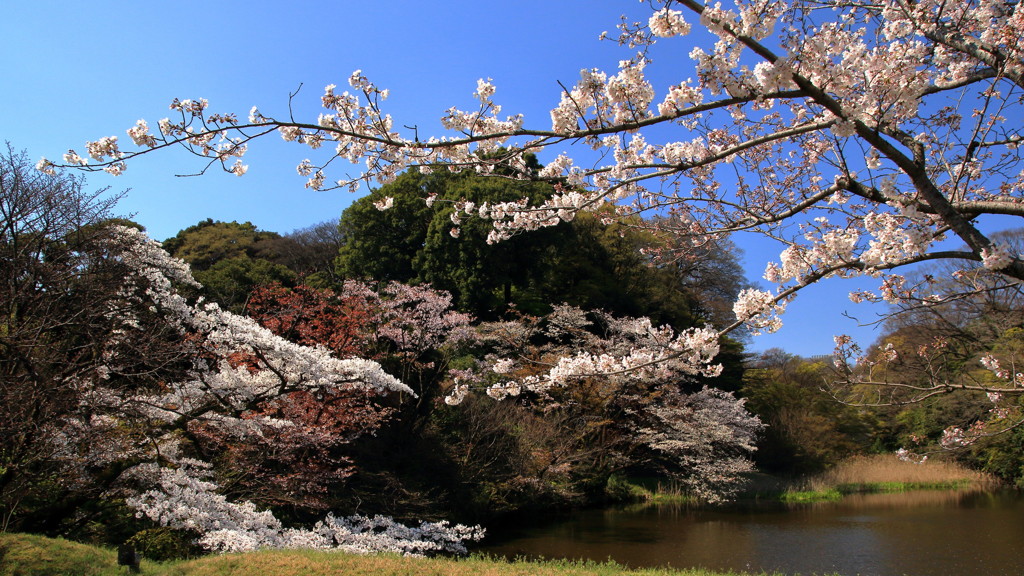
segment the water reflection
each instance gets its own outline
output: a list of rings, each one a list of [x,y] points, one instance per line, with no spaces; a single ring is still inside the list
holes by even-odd
[[[634,567],[656,566],[703,567],[722,570],[777,571],[792,574],[834,572],[845,575],[902,575],[957,576],[975,574],[1016,576],[1024,573],[1024,501],[1019,494],[942,491],[920,491],[901,494],[870,494],[850,496],[839,502],[796,505],[764,504],[739,506],[724,510],[703,510],[672,506],[652,506],[579,512],[567,521],[510,535],[502,542],[486,546],[484,551],[497,555],[557,558],[610,559]]]

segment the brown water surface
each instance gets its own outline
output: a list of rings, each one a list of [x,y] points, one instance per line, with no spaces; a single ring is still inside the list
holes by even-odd
[[[1016,492],[919,491],[900,494],[851,495],[838,502],[787,506],[778,504],[745,505],[723,510],[691,509],[678,506],[649,506],[583,511],[561,522],[500,535],[481,551],[500,556],[612,560],[633,567],[702,567],[721,570],[778,571],[789,574],[833,573],[868,576],[913,575],[940,576],[993,575],[1024,576],[1024,498]]]

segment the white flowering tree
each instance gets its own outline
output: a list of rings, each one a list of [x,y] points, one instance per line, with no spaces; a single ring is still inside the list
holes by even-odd
[[[652,459],[661,464],[669,476],[678,479],[691,493],[704,500],[714,502],[733,497],[746,483],[744,474],[755,470],[750,456],[756,449],[757,436],[763,429],[763,423],[745,409],[744,402],[721,390],[705,387],[694,394],[669,394],[660,402],[646,406],[639,415],[635,436],[637,442],[651,452]]]
[[[327,449],[375,429],[380,419],[350,409],[339,427],[323,425],[332,415],[327,404],[317,407],[317,419],[311,422],[306,404],[360,390],[368,395],[415,394],[372,360],[334,355],[324,347],[300,345],[275,335],[256,321],[183,296],[184,288],[198,286],[185,263],[172,257],[140,230],[109,219],[109,202],[81,191],[81,182],[62,175],[47,176],[26,168],[20,158],[11,153],[0,159],[0,248],[4,313],[0,333],[0,509],[3,529],[65,530],[89,519],[82,509],[122,499],[140,516],[170,527],[193,531],[208,549],[225,550],[302,546],[365,551],[389,550],[412,554],[465,551],[464,541],[481,538],[481,529],[433,522],[410,528],[383,517],[326,518],[311,528],[286,527],[271,511],[228,498],[216,481],[225,475],[204,457],[203,445],[213,436],[227,446],[252,444],[283,457],[296,450]],[[227,477],[259,461],[235,462]]]
[[[154,133],[143,120],[127,131],[134,147],[124,150],[113,135],[87,144],[85,156],[69,151],[62,164],[117,174],[136,156],[179,146],[202,158],[206,168],[218,167],[240,176],[246,172],[243,156],[252,140],[275,133],[313,151],[298,165],[310,188],[357,188],[364,181],[388,182],[403,170],[472,169],[488,175],[498,166],[521,167],[519,177],[551,179],[561,191],[537,206],[524,201],[478,205],[462,202],[452,219],[453,236],[464,218],[479,217],[493,221],[492,241],[573,218],[576,213],[611,204],[619,216],[655,213],[660,231],[694,242],[732,232],[756,232],[785,245],[776,261],[767,263],[764,277],[776,285],[772,291],[744,290],[735,305],[736,321],[761,332],[777,329],[786,304],[805,287],[829,278],[877,277],[878,291],[853,294],[854,300],[898,301],[928,298],[928,285],[907,283],[903,269],[927,261],[975,262],[994,273],[999,290],[1024,280],[1022,255],[992,237],[1003,218],[1024,216],[1021,145],[1024,16],[1017,1],[969,0],[962,2],[880,0],[876,2],[744,0],[707,6],[693,0],[654,0],[649,18],[621,24],[618,39],[626,54],[617,71],[583,69],[578,82],[555,95],[549,121],[530,126],[522,115],[503,116],[492,82],[479,80],[472,110],[449,109],[440,120],[445,133],[424,139],[385,112],[387,93],[357,71],[349,79],[349,92],[328,85],[322,97],[323,113],[316,119],[273,118],[254,106],[247,116],[211,112],[205,100],[175,100]],[[707,362],[706,339],[692,335],[668,353],[672,358]],[[998,379],[979,388],[981,392],[1019,394],[1023,389],[1014,375],[990,362]],[[336,179],[335,165],[347,160],[367,167],[361,175]],[[597,364],[576,358],[556,366],[555,379],[567,369],[594,370]],[[640,352],[605,366],[614,371],[645,365]],[[525,153],[540,153],[547,166],[535,175],[525,168]],[[660,66],[677,76],[657,86],[647,76]],[[48,171],[55,165],[44,158],[38,167]]]
[[[435,552],[465,552],[464,541],[482,538],[482,529],[424,522],[417,528],[410,528],[383,517],[336,518],[330,515],[310,529],[286,528],[270,511],[257,509],[251,502],[230,502],[204,472],[211,465],[191,458],[181,440],[195,434],[197,424],[207,436],[214,430],[224,437],[245,441],[250,438],[271,439],[287,436],[278,433],[304,425],[287,410],[257,410],[296,391],[319,396],[360,387],[380,394],[395,393],[414,394],[410,388],[368,359],[335,357],[325,348],[298,345],[277,336],[251,319],[226,312],[214,304],[190,303],[175,290],[176,285],[194,284],[186,264],[167,255],[158,245],[133,228],[114,227],[115,255],[133,270],[122,290],[129,303],[148,304],[151,311],[163,315],[166,323],[179,328],[184,339],[191,343],[188,356],[193,365],[184,380],[163,382],[156,390],[126,392],[96,387],[96,405],[111,408],[113,421],[128,418],[145,421],[146,444],[135,447],[144,462],[125,471],[125,476],[139,484],[154,487],[126,501],[141,514],[167,526],[197,531],[200,543],[211,550],[238,551],[272,547],[339,548],[356,552],[395,551],[414,555]],[[115,316],[125,326],[122,337],[128,337],[137,325],[133,312],[138,306],[127,306]]]
[[[570,305],[557,305],[549,315],[480,324],[481,339],[489,353],[480,358],[475,368],[453,372],[455,377],[444,402],[455,407],[463,403],[473,389],[484,389],[491,398],[512,403],[543,418],[555,414],[558,424],[550,438],[534,437],[528,451],[540,468],[531,484],[569,488],[575,483],[622,473],[654,473],[671,478],[697,498],[710,503],[730,499],[745,482],[744,473],[752,470],[756,439],[763,427],[759,419],[746,411],[744,401],[727,392],[708,387],[721,368],[710,363],[717,352],[717,334],[711,329],[678,333],[667,326],[655,326],[646,318],[617,317],[598,311],[586,311]],[[677,355],[684,349],[705,350],[704,359]],[[693,342],[693,338],[704,338],[708,342]],[[516,428],[531,429],[520,422]]]

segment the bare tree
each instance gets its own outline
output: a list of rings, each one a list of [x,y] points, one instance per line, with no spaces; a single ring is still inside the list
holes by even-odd
[[[37,508],[48,500],[53,507],[80,478],[65,475],[68,466],[89,466],[83,461],[72,463],[91,438],[81,437],[82,446],[63,445],[59,426],[52,424],[81,409],[77,381],[92,377],[101,362],[95,345],[106,327],[101,318],[110,312],[108,305],[121,282],[117,271],[96,265],[106,235],[102,224],[110,219],[112,209],[119,196],[104,189],[87,193],[83,178],[62,174],[49,175],[34,170],[24,155],[15,152],[9,144],[0,159],[0,325],[0,512],[0,528],[8,528],[21,508]]]

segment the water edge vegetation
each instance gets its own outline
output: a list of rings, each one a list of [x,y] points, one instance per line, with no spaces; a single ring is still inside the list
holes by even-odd
[[[902,461],[890,453],[850,457],[822,473],[788,480],[761,473],[750,473],[747,488],[737,496],[742,500],[777,500],[787,503],[815,502],[840,500],[846,495],[862,493],[896,493],[920,490],[957,490],[968,489],[991,490],[999,487],[1001,483],[998,478],[972,469],[952,461],[930,460],[923,462]],[[610,498],[617,501],[661,505],[701,505],[700,499],[693,496],[677,484],[665,479],[611,476],[606,489]]]
[[[998,480],[991,476],[968,468],[951,461],[930,460],[922,462],[910,462],[901,460],[891,455],[856,456],[841,462],[824,473],[795,482],[778,496],[784,502],[805,502],[838,500],[847,494],[904,492],[916,490],[952,490],[972,488],[991,489],[998,485]]]

